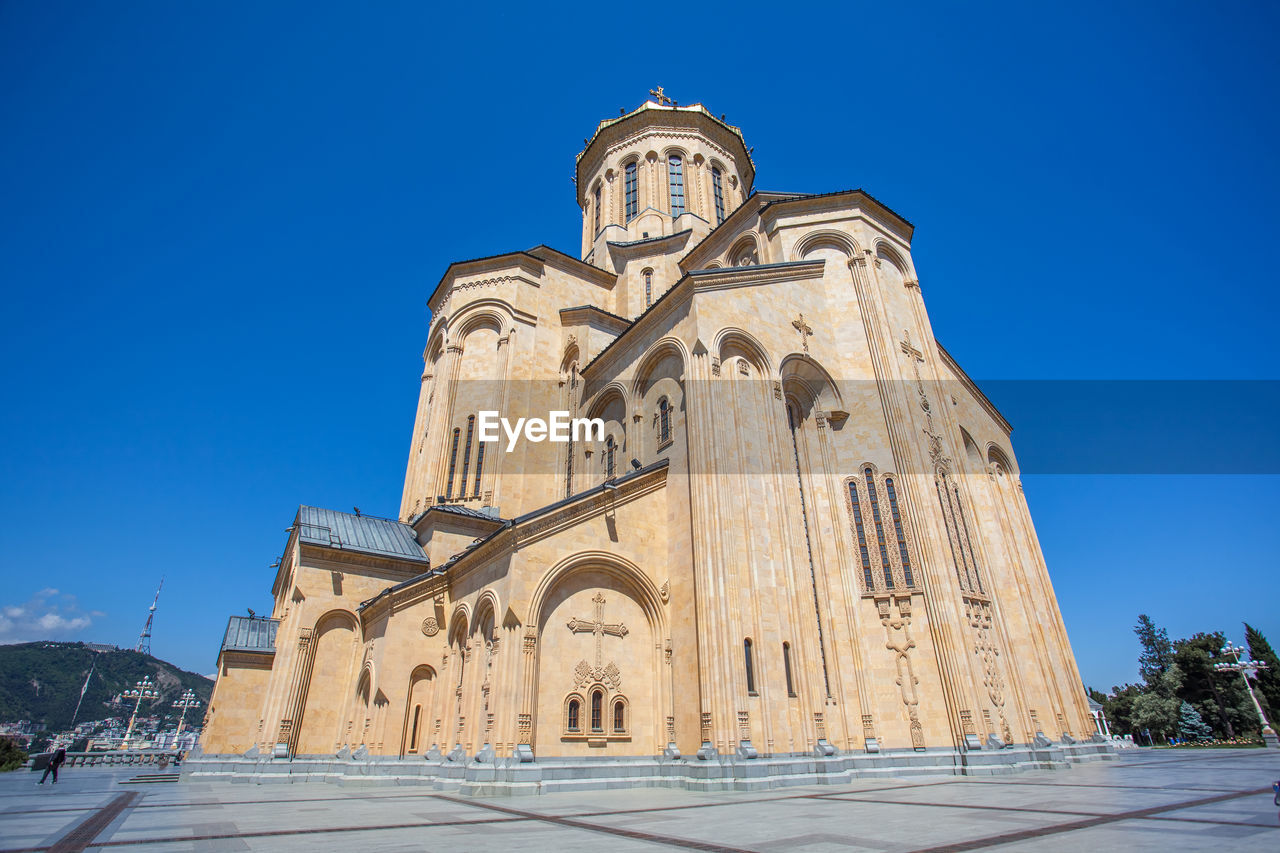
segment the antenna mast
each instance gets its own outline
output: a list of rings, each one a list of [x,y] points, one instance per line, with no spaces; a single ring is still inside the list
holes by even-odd
[[[154,616],[157,606],[159,596],[163,585],[164,580],[163,576],[160,585],[157,589],[153,602],[149,609],[149,613],[144,627],[140,635],[138,643],[135,650],[142,653],[149,655],[151,654],[151,645],[150,641]]]

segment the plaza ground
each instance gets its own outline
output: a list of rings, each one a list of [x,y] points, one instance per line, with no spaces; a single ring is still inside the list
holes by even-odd
[[[263,785],[197,781],[147,785],[124,784],[137,770],[70,768],[56,787],[35,785],[40,775],[22,770],[0,776],[0,852],[137,848],[149,851],[299,850],[384,851],[443,850],[636,851],[674,849],[713,851],[834,851],[1089,850],[1185,850],[1280,850],[1280,826],[1270,784],[1280,778],[1280,750],[1204,750],[1124,750],[1116,761],[1085,764],[1063,771],[1035,771],[1000,777],[903,778],[745,793],[694,793],[681,790],[639,789],[495,799],[464,798],[413,787],[361,788],[320,783]]]

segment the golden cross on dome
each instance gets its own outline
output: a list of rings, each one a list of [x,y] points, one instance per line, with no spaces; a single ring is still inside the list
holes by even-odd
[[[664,95],[664,90],[662,86],[658,86],[656,90],[650,89],[649,94],[655,98],[660,105],[665,105],[673,103],[672,99]]]

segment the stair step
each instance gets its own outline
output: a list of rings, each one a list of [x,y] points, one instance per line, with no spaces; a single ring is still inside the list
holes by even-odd
[[[177,783],[180,779],[180,773],[153,773],[151,774],[139,774],[127,780],[122,780],[119,784],[143,784],[166,783]]]

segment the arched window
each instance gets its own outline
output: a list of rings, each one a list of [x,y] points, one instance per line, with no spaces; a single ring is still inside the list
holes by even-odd
[[[594,227],[593,236],[599,233],[601,226],[601,213],[602,187],[597,185],[594,192]]]
[[[893,479],[886,478],[885,483],[898,545],[899,553],[904,572],[905,583],[909,586],[914,586],[913,575],[904,529],[901,519]]]
[[[616,453],[617,447],[613,437],[609,436],[606,440],[605,449],[605,467],[606,479],[613,479],[616,474]]]
[[[671,439],[671,430],[670,426],[671,406],[667,398],[663,397],[659,402],[659,442],[664,444]]]
[[[757,695],[754,672],[752,641],[749,638],[744,640],[744,649],[745,671],[748,695]]]
[[[459,485],[459,497],[463,499],[466,495],[475,423],[475,415],[468,416],[463,455],[461,479]]]
[[[646,308],[650,307],[652,304],[652,270],[646,269],[643,274]]]
[[[566,719],[566,730],[572,732],[580,731],[580,702],[578,698],[573,698],[568,701]]]
[[[625,165],[625,215],[628,222],[638,213],[638,185],[637,162],[633,161]]]
[[[725,206],[722,179],[722,175],[720,169],[713,166],[711,170],[714,197],[716,221],[717,225],[723,223],[725,216]]]
[[[596,732],[603,731],[602,715],[603,697],[603,691],[596,689],[591,696],[591,731]]]
[[[671,213],[672,217],[677,217],[685,212],[685,198],[682,159],[680,155],[673,154],[668,157],[669,173],[669,182]]]
[[[453,495],[454,480],[456,471],[457,455],[460,436],[460,428],[454,428],[452,435],[452,441],[450,459],[446,489],[446,499],[451,499]]]
[[[856,482],[851,481],[848,485],[849,489],[856,534],[866,589],[870,591],[874,589],[874,582],[872,572],[872,568],[865,531],[861,505]]]
[[[415,705],[411,726],[409,749],[410,753],[416,751],[418,738],[421,712],[421,705]]]
[[[884,575],[886,588],[891,590],[894,586],[891,569],[879,506],[877,493],[872,470],[869,466],[864,471],[872,512],[873,522],[876,533]]]
[[[625,732],[625,703],[619,699],[613,704],[613,731],[617,733]]]
[[[477,448],[476,463],[473,492],[475,497],[480,497],[481,491],[481,481],[486,442],[480,441]]]
[[[794,687],[791,657],[791,648],[789,642],[783,642],[783,654],[787,696],[794,697],[797,695]]]

